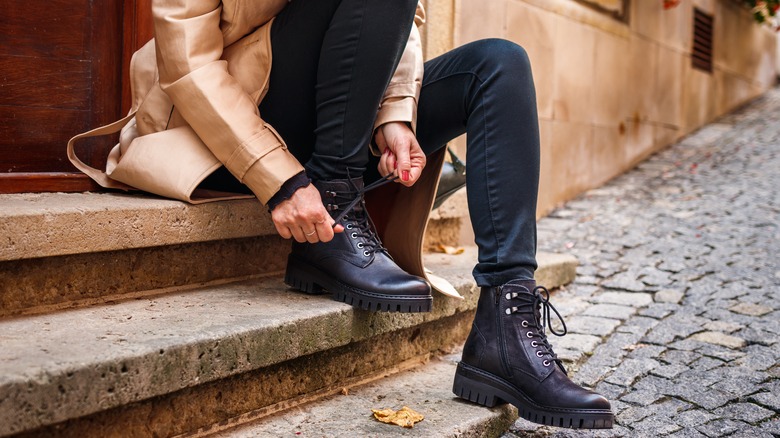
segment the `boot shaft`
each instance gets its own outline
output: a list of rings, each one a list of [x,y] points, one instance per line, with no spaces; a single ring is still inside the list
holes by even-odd
[[[508,378],[518,373],[530,376],[541,382],[552,373],[558,362],[546,338],[540,309],[544,301],[537,290],[535,280],[515,280],[504,285],[495,287],[483,287],[480,294],[477,310],[471,332],[464,347],[463,361],[491,372],[497,375]]]
[[[313,182],[314,187],[319,191],[323,204],[330,214],[335,219],[346,210],[349,205],[359,197],[352,209],[360,212],[364,211],[362,190],[364,189],[364,182],[361,176],[356,178],[332,180],[322,180]]]

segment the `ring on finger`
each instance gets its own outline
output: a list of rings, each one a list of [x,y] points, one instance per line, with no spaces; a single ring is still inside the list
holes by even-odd
[[[317,230],[316,229],[314,230],[313,231],[309,233],[305,233],[305,237],[306,236],[308,237],[313,235],[316,234]]]

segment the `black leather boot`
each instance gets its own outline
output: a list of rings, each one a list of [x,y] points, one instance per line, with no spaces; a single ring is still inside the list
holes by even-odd
[[[535,282],[515,280],[502,286],[482,289],[473,326],[464,348],[462,359],[457,368],[452,391],[459,397],[490,407],[506,401],[516,406],[521,417],[536,423],[562,427],[591,429],[612,428],[614,417],[607,399],[572,382],[548,341],[545,332],[545,322],[553,334],[561,336],[566,333],[565,324],[562,333],[555,332],[550,323],[550,311],[561,317],[549,302],[549,292],[543,287],[536,287]]]
[[[407,273],[397,266],[381,243],[365,208],[363,193],[371,187],[364,188],[362,178],[322,181],[313,183],[322,196],[323,203],[337,222],[344,226],[344,232],[336,234],[331,242],[314,244],[293,242],[292,251],[288,258],[285,283],[294,288],[309,293],[322,293],[324,289],[333,294],[333,299],[367,310],[399,312],[429,312],[432,306],[431,288],[425,280]]]

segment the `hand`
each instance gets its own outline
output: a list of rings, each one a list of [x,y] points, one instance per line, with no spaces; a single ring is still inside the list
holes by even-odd
[[[278,233],[285,239],[293,238],[298,242],[307,242],[311,243],[328,242],[333,239],[335,233],[343,232],[344,228],[340,225],[333,226],[334,221],[323,205],[320,194],[316,188],[311,184],[295,191],[291,197],[277,205],[272,212],[271,216]]]
[[[380,126],[375,133],[375,141],[382,153],[378,167],[380,174],[385,175],[392,173],[400,177],[397,181],[408,187],[412,186],[419,178],[426,163],[426,157],[410,127],[404,122],[390,122]]]

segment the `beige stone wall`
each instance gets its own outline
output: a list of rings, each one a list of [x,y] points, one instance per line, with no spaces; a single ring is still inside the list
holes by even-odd
[[[542,172],[538,213],[542,216],[560,203],[621,174],[652,153],[761,93],[774,83],[777,69],[777,36],[772,30],[754,24],[750,15],[733,0],[685,0],[676,8],[664,11],[661,0],[630,0],[624,21],[574,0],[427,0],[429,19],[425,35],[426,55],[430,57],[460,44],[487,37],[507,38],[523,46],[531,58],[536,86],[541,130]],[[714,71],[710,74],[691,68],[693,6],[714,15]],[[457,142],[459,150],[465,146],[462,139]]]

